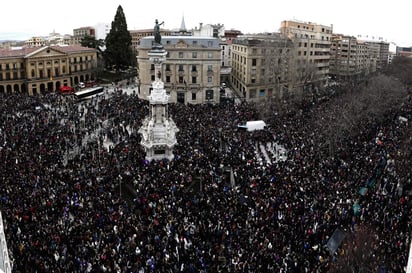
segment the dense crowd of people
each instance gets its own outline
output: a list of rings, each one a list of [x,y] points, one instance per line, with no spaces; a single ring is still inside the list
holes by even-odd
[[[21,94],[3,95],[0,100],[0,167],[1,179],[0,200],[9,250],[14,272],[278,272],[342,272],[339,268],[352,263],[345,250],[346,240],[332,253],[327,245],[335,230],[340,229],[349,237],[362,236],[362,232],[373,234],[374,244],[354,255],[374,255],[367,268],[375,270],[370,272],[404,272],[411,240],[411,197],[407,187],[411,182],[411,168],[402,158],[402,141],[411,139],[412,135],[406,136],[408,123],[397,119],[359,133],[346,149],[327,156],[319,147],[323,137],[314,133],[311,120],[318,106],[265,121],[269,125],[265,130],[252,132],[239,130],[236,125],[260,118],[254,104],[187,105],[171,104],[169,110],[179,130],[174,160],[146,161],[137,131],[148,112],[148,104],[134,94],[118,91],[79,104],[70,97],[53,94],[32,97]],[[273,145],[277,143],[287,150],[287,160],[269,160],[259,153],[258,145]],[[410,103],[401,110],[404,118],[412,120]]]

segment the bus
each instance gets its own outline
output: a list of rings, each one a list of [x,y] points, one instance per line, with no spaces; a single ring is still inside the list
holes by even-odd
[[[75,92],[74,94],[77,100],[82,100],[89,99],[104,92],[104,87],[94,87],[92,88],[85,89]]]

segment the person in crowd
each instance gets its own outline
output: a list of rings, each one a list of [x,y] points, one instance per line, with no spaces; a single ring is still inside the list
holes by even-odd
[[[103,96],[78,104],[71,97],[52,94],[31,97],[23,94],[3,95],[0,100],[0,166],[1,180],[0,199],[10,257],[13,262],[13,272],[255,272],[327,272],[343,256],[344,246],[331,255],[326,245],[337,228],[356,235],[362,231],[375,235],[376,244],[373,249],[375,268],[388,272],[401,272],[406,265],[411,226],[410,197],[402,188],[411,178],[410,167],[396,161],[405,124],[398,122],[377,128],[374,138],[368,138],[365,131],[351,141],[349,150],[334,157],[320,157],[320,142],[327,136],[315,136],[306,116],[299,112],[293,120],[286,114],[268,122],[265,130],[250,132],[238,130],[237,125],[260,117],[253,104],[246,103],[225,105],[170,105],[170,111],[179,130],[174,160],[147,161],[137,132],[148,112],[148,103],[127,92],[108,92]],[[374,184],[365,195],[360,195],[358,191],[366,180]],[[279,160],[279,146],[286,149],[285,159]],[[410,106],[405,113],[411,119]],[[360,208],[354,210],[355,202]]]

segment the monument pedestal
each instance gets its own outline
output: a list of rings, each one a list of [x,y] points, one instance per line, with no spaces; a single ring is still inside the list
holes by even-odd
[[[149,116],[145,118],[141,127],[138,132],[142,135],[141,145],[143,146],[146,152],[146,160],[150,161],[166,159],[171,160],[174,158],[173,149],[177,143],[176,134],[179,130],[172,119],[169,117],[168,106],[169,96],[164,88],[164,84],[161,79],[161,65],[166,59],[167,53],[161,45],[155,45],[149,53],[149,59],[154,62],[156,79],[152,84],[152,91],[148,97],[149,101]]]

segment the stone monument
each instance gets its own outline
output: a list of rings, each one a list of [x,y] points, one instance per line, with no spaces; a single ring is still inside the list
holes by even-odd
[[[147,161],[167,159],[171,160],[174,158],[173,149],[177,143],[176,134],[179,130],[170,116],[168,112],[168,106],[169,96],[164,88],[164,84],[161,78],[161,72],[162,64],[166,59],[167,52],[166,52],[161,43],[160,31],[159,29],[160,25],[156,18],[156,24],[154,30],[154,35],[155,39],[152,48],[148,54],[150,60],[154,63],[155,71],[155,80],[152,84],[152,89],[150,95],[148,96],[149,104],[149,115],[143,120],[143,124],[138,131],[142,136],[141,143],[146,152],[146,159]]]

